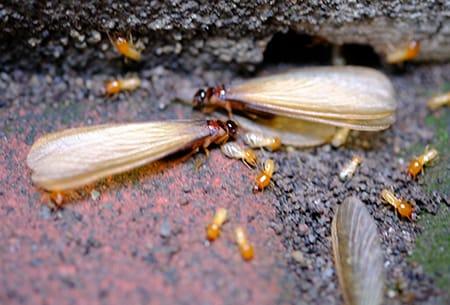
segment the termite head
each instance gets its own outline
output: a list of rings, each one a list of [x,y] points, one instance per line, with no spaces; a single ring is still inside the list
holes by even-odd
[[[225,124],[227,133],[230,137],[234,138],[237,134],[238,128],[237,124],[233,121],[231,120],[227,120]]]
[[[105,93],[108,95],[113,95],[119,93],[121,88],[120,87],[119,81],[115,80],[111,80],[113,81],[108,81],[105,85]]]
[[[214,143],[219,144],[221,144],[227,141],[230,137],[233,138],[237,135],[237,131],[238,129],[237,124],[233,121],[229,120],[225,122],[224,122],[220,120],[209,120],[208,119],[207,124],[210,130],[210,134],[214,137]]]
[[[205,89],[199,89],[195,94],[193,98],[192,104],[194,109],[202,109],[206,105],[207,99],[208,101],[212,94],[212,90],[211,88],[207,88]]]
[[[417,175],[421,172],[423,167],[419,159],[418,158],[414,158],[410,163],[408,167],[408,173],[412,178],[416,178]]]
[[[202,109],[209,105],[217,104],[218,102],[223,100],[225,99],[225,95],[226,93],[224,85],[220,85],[215,87],[210,87],[203,89],[199,89],[195,94],[192,102],[194,109]]]

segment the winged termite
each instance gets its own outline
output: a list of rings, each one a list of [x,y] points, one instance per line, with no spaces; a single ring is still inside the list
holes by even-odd
[[[28,155],[27,162],[32,171],[32,180],[38,186],[51,191],[63,191],[76,188],[108,176],[124,172],[162,158],[178,151],[185,149],[207,148],[211,143],[221,144],[237,134],[237,126],[233,121],[207,120],[187,120],[183,121],[161,121],[142,123],[116,124],[102,125],[70,129],[46,135],[35,142]]]
[[[334,67],[317,67],[297,69],[281,74],[257,78],[227,87],[222,85],[199,90],[194,96],[192,103],[195,108],[208,109],[218,107],[226,109],[230,116],[232,110],[268,119],[279,116],[360,130],[375,131],[388,128],[394,121],[394,114],[396,106],[392,84],[383,74],[370,68],[333,66]]]

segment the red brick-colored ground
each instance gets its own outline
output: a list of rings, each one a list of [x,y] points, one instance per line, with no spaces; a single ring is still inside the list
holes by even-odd
[[[273,206],[274,198],[270,191],[257,194],[250,192],[256,172],[237,161],[227,159],[215,148],[208,159],[201,153],[188,160],[178,156],[99,183],[78,192],[79,196],[60,209],[54,209],[44,193],[32,185],[29,171],[25,161],[29,148],[35,139],[46,132],[74,126],[112,121],[130,121],[169,116],[182,117],[182,106],[175,106],[167,112],[155,115],[154,107],[147,107],[145,83],[141,95],[120,97],[118,101],[106,101],[102,98],[90,97],[70,100],[70,96],[85,87],[86,83],[80,80],[63,93],[56,90],[49,96],[31,90],[21,94],[13,104],[0,110],[1,125],[0,136],[0,269],[0,304],[273,304],[288,296],[291,288],[287,284],[283,249],[279,238],[268,225],[275,212]],[[205,241],[205,227],[219,206],[229,209],[230,221],[224,225],[222,236],[212,244]],[[251,263],[242,261],[234,241],[233,231],[236,225],[243,225],[256,249],[255,258]],[[29,82],[28,88],[43,86],[47,79],[43,76],[26,76],[14,83]],[[30,104],[28,100],[39,100],[42,96],[42,103]]]

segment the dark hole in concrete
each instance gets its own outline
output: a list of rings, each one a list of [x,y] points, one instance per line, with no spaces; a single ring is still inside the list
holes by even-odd
[[[371,46],[367,45],[353,44],[344,44],[341,48],[341,56],[344,58],[347,65],[358,65],[376,67],[380,67],[381,63],[380,57],[378,55]]]
[[[333,64],[333,60],[337,60],[333,56],[334,46],[326,40],[320,37],[297,33],[290,31],[286,33],[278,33],[274,35],[272,39],[268,44],[264,54],[264,58],[263,65],[285,64],[312,65],[328,65]],[[372,47],[367,45],[353,44],[344,44],[341,48],[336,50],[335,54],[339,54],[347,65],[358,65],[376,67],[381,65],[380,57],[376,54]]]
[[[282,63],[295,64],[331,64],[332,52],[332,45],[326,42],[324,39],[304,34],[300,34],[290,31],[286,33],[279,33],[275,34],[267,46],[264,55],[264,60],[263,64],[278,64]]]

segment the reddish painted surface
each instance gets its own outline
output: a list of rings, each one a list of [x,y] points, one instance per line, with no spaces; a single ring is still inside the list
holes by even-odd
[[[4,122],[0,136],[0,270],[0,304],[263,304],[274,304],[288,294],[283,248],[279,239],[268,225],[274,215],[273,198],[269,189],[263,193],[253,194],[251,190],[256,172],[249,169],[240,162],[224,158],[218,149],[214,149],[207,160],[203,153],[185,161],[179,157],[153,164],[127,174],[121,175],[82,190],[85,194],[58,210],[52,211],[47,207],[48,197],[32,185],[25,161],[30,146],[37,136],[52,130],[85,124],[112,121],[130,121],[145,108],[145,104],[122,103],[98,104],[87,100],[54,109],[48,105],[15,105],[0,111],[0,119]],[[205,241],[205,227],[218,207],[228,208],[230,220],[224,225],[221,238],[211,244]],[[249,263],[242,261],[233,239],[233,232],[236,225],[243,225],[256,251],[254,260]],[[169,114],[181,117],[183,108],[176,106]],[[92,188],[100,193],[98,200],[94,200],[89,193]],[[156,118],[155,114],[147,114],[148,118]],[[166,232],[168,223],[171,232]]]

